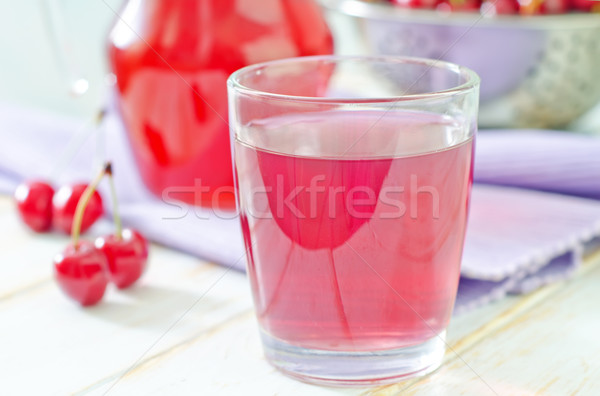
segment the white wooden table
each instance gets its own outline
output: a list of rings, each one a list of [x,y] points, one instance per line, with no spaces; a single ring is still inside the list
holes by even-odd
[[[262,355],[248,284],[244,275],[159,246],[152,246],[149,270],[138,285],[124,293],[110,287],[102,303],[92,308],[80,308],[64,297],[53,280],[51,259],[67,242],[67,237],[54,234],[33,235],[20,224],[10,197],[0,196],[0,395],[62,395],[66,394],[121,395],[486,395],[600,395],[600,254],[588,257],[584,266],[573,280],[549,286],[525,297],[512,297],[453,319],[449,331],[449,343],[455,352],[448,352],[443,366],[429,376],[389,386],[370,389],[330,388],[313,386],[288,378],[269,366]]]

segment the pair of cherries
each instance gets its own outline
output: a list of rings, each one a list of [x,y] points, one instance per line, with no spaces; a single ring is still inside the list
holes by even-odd
[[[132,229],[122,228],[112,174],[112,165],[108,162],[93,182],[82,189],[71,189],[77,194],[71,194],[64,205],[61,197],[57,198],[61,190],[54,194],[45,187],[39,188],[39,182],[24,184],[30,187],[26,198],[20,190],[26,188],[20,186],[15,194],[19,211],[24,221],[35,231],[50,229],[45,216],[42,223],[42,214],[50,216],[52,224],[63,230],[68,227],[61,222],[71,219],[68,225],[72,238],[71,243],[59,254],[54,259],[54,271],[56,281],[65,294],[78,302],[83,306],[89,306],[98,303],[102,298],[110,281],[120,289],[127,288],[140,278],[145,269],[148,256],[148,243],[140,233]],[[90,222],[90,219],[99,211],[94,207],[99,202],[102,210],[101,200],[96,188],[104,176],[108,176],[112,194],[115,234],[98,237],[94,242],[80,239],[80,234],[91,225],[103,212]],[[53,196],[50,210],[42,204]],[[75,204],[72,203],[73,195],[77,197]],[[66,209],[57,212],[57,207]],[[68,216],[62,214],[68,212]]]
[[[71,234],[75,210],[78,202],[88,185],[83,183],[62,186],[56,193],[49,183],[38,180],[31,180],[20,184],[15,191],[15,197],[19,214],[24,223],[35,232],[48,232],[52,227],[67,234]],[[81,226],[81,233],[86,231],[104,214],[102,198],[99,193],[95,191],[83,215]]]

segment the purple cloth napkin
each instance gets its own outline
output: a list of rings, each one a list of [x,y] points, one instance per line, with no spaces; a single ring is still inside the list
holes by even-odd
[[[475,182],[535,189],[596,199],[600,199],[600,137],[544,130],[529,130],[525,132],[518,130],[482,131],[479,136],[476,157]]]
[[[476,184],[473,189],[471,210],[461,270],[461,279],[455,311],[459,313],[498,299],[509,293],[527,293],[545,284],[566,278],[580,265],[584,249],[594,243],[600,234],[600,201],[522,189]]]
[[[160,243],[239,270],[245,267],[243,244],[237,217],[183,205],[168,204],[153,196],[143,186],[132,160],[121,122],[111,111],[100,128],[81,128],[82,121],[8,105],[0,106],[0,192],[11,193],[19,181],[26,177],[51,177],[52,169],[63,151],[74,141],[90,135],[61,175],[53,179],[56,184],[90,179],[94,168],[106,157],[113,161],[124,222],[143,231],[148,238]],[[583,248],[600,235],[600,201],[550,193],[498,186],[476,185],[473,191],[470,222],[464,252],[461,281],[455,311],[461,312],[500,298],[506,294],[528,292],[546,283],[567,277],[579,264]],[[600,199],[600,138],[556,132],[527,131],[484,131],[477,137],[476,181],[537,189]]]

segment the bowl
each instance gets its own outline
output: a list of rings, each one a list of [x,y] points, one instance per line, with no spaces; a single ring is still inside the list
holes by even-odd
[[[408,10],[384,3],[369,3],[359,0],[320,0],[332,23],[338,48],[350,48],[347,52],[384,55],[401,55],[439,59],[459,64],[474,70],[482,77],[479,120],[480,127],[539,128],[560,128],[575,120],[600,101],[600,14],[574,14],[533,16],[501,15],[490,17],[476,13],[442,13],[431,10]]]

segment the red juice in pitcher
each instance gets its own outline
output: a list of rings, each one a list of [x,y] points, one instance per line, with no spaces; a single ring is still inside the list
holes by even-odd
[[[351,110],[274,117],[250,124],[240,131],[234,146],[242,227],[248,251],[248,269],[261,329],[270,336],[303,348],[338,351],[368,351],[400,348],[423,343],[445,329],[450,318],[456,293],[468,210],[468,197],[472,180],[473,140],[470,133],[449,118],[433,114]]]
[[[139,170],[147,187],[158,196],[166,193],[168,197],[203,206],[234,207],[233,182],[228,124],[226,81],[230,73],[248,64],[280,58],[332,53],[332,39],[317,4],[310,0],[130,0],[124,7],[110,36],[109,49],[110,62],[117,79],[119,107]]]

